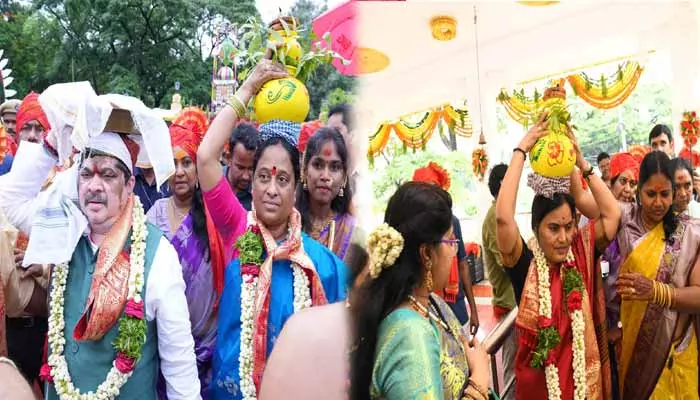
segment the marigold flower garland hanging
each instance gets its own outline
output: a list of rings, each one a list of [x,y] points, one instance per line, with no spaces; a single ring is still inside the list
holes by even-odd
[[[239,260],[241,271],[241,332],[239,362],[240,389],[244,400],[257,400],[257,389],[254,382],[253,375],[254,362],[253,335],[255,327],[255,304],[258,287],[258,278],[263,261],[264,243],[260,229],[257,224],[253,224],[237,241],[235,245],[239,252]],[[294,280],[294,296],[293,300],[294,312],[297,312],[312,305],[310,290],[310,282],[305,272],[297,264],[292,264]]]
[[[539,309],[537,344],[532,356],[531,367],[536,368],[544,367],[549,400],[561,400],[561,393],[555,349],[560,344],[561,338],[552,320],[552,305],[549,264],[536,241],[533,249],[537,270]],[[586,368],[585,364],[584,319],[582,308],[583,295],[585,288],[582,276],[576,267],[575,260],[570,248],[562,272],[564,294],[572,325],[573,347],[573,357],[574,399],[579,400],[584,400],[586,395]]]
[[[681,123],[681,135],[684,139],[684,143],[686,147],[691,148],[697,144],[698,138],[698,131],[700,128],[700,120],[698,120],[697,116],[695,111],[685,111],[683,114],[683,119]]]
[[[48,364],[42,366],[42,377],[49,381],[53,381],[57,393],[60,399],[81,400],[114,399],[119,396],[121,388],[131,376],[146,340],[146,322],[144,318],[144,304],[141,295],[144,285],[144,266],[147,230],[144,211],[139,199],[134,197],[132,236],[127,298],[124,314],[119,319],[118,335],[113,343],[117,356],[104,382],[98,386],[97,391],[83,394],[74,386],[64,354],[64,330],[65,326],[64,313],[64,298],[69,270],[67,263],[59,264],[54,267],[52,275],[53,287],[51,291],[51,297],[49,314],[48,341],[49,349]]]
[[[483,180],[488,166],[488,157],[485,150],[482,148],[478,148],[473,151],[472,156],[472,166],[474,175],[480,180]]]

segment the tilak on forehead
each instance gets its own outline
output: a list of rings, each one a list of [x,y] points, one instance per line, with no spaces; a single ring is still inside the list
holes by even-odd
[[[324,145],[322,151],[322,155],[326,157],[330,157],[331,156],[333,151],[332,146],[329,142],[328,144]]]
[[[277,167],[275,166],[273,166],[271,170],[271,174],[274,178],[277,174]]]

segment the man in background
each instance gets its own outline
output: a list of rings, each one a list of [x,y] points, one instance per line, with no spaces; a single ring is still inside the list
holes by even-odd
[[[16,115],[21,101],[13,99],[14,100],[8,100],[0,105],[0,121],[8,134],[13,140],[16,144],[18,141],[16,131]]]
[[[247,211],[251,211],[252,207],[252,195],[250,191],[250,187],[252,181],[254,156],[260,141],[260,136],[259,132],[253,125],[246,123],[240,123],[235,128],[229,142],[228,150],[224,157],[226,165],[224,169],[224,173],[236,196],[241,204]]]
[[[483,222],[482,231],[482,241],[485,265],[489,280],[493,289],[492,305],[496,319],[500,321],[512,310],[516,307],[514,290],[510,279],[504,270],[497,244],[497,225],[495,211],[496,200],[500,190],[501,184],[507,170],[507,165],[502,163],[493,167],[489,176],[488,183],[489,189],[494,199]],[[514,374],[514,361],[517,349],[517,341],[515,337],[515,330],[513,330],[503,343],[501,354],[504,371],[504,382],[508,381]],[[509,397],[503,397],[503,399],[514,397],[514,389],[508,393]]]
[[[665,152],[670,158],[674,158],[673,141],[672,134],[670,128],[666,125],[658,124],[653,127],[649,134],[649,144],[652,148],[652,150]]]

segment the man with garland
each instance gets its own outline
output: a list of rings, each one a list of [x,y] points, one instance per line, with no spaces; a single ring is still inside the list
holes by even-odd
[[[105,131],[105,123],[96,128],[95,121],[105,117],[105,103],[93,94],[81,100],[94,115],[82,115],[83,121],[67,121],[72,114],[63,110],[66,103],[75,103],[82,87],[54,89],[53,96],[42,95],[41,102],[50,118],[53,129],[44,136],[42,144],[22,142],[12,172],[0,178],[3,190],[0,194],[0,206],[16,226],[31,236],[24,264],[40,258],[32,241],[38,242],[44,255],[51,254],[55,262],[51,276],[47,362],[42,368],[42,376],[48,381],[48,399],[106,398],[111,399],[155,399],[159,372],[165,377],[168,399],[199,399],[199,383],[181,267],[176,252],[158,229],[146,222],[142,205],[133,193],[134,183],[133,172],[139,150],[139,145],[126,135],[149,128],[149,135],[162,136],[169,134],[165,123],[151,116],[139,100],[121,97],[139,106],[127,114],[112,112],[106,125],[117,127],[133,127],[117,133]],[[41,184],[58,159],[57,148],[64,148],[75,126],[87,127],[90,136],[77,164],[57,177],[51,189],[39,195]],[[63,93],[71,93],[72,99],[62,99]]]

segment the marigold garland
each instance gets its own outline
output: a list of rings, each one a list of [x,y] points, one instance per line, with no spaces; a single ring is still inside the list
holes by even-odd
[[[486,151],[482,148],[478,148],[473,151],[472,156],[472,167],[474,175],[481,180],[484,178],[488,165],[488,157]]]
[[[679,158],[683,158],[689,160],[694,168],[700,167],[700,153],[694,150],[691,150],[689,147],[685,146],[681,151],[679,154]]]
[[[684,143],[686,147],[692,148],[697,143],[698,139],[698,131],[700,128],[700,120],[697,119],[696,111],[685,111],[683,114],[683,119],[680,125],[681,131],[681,135],[684,139]]]

